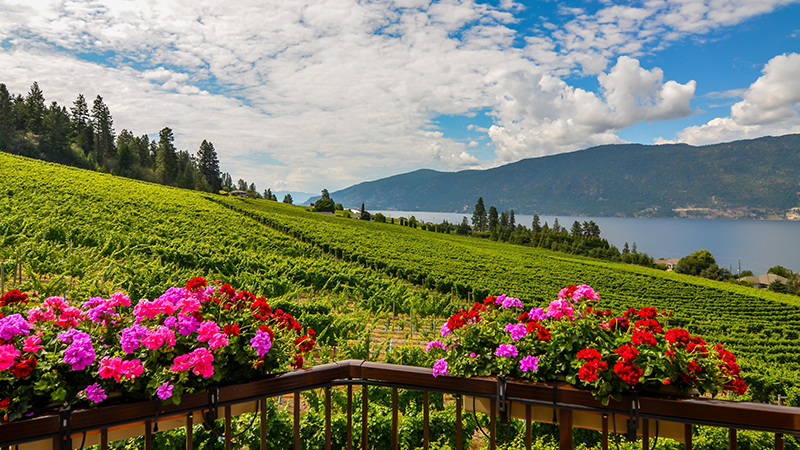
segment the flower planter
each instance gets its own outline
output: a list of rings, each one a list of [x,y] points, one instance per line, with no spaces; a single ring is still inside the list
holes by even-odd
[[[681,423],[650,420],[649,425],[649,436],[653,437],[666,438],[685,443],[685,425]],[[598,431],[602,431],[602,413],[579,411],[572,411],[572,427]],[[486,414],[492,413],[491,406],[491,398],[464,396],[463,401],[465,412],[478,412]],[[548,423],[553,423],[553,407],[538,405],[531,405],[531,418],[533,422]],[[614,432],[615,426],[618,433],[624,435],[627,431],[627,416],[617,414],[612,418],[609,414],[608,421],[608,433]],[[509,416],[521,420],[526,420],[526,405],[511,402]],[[640,419],[637,436],[643,436],[642,422]],[[555,415],[558,417],[558,410]]]
[[[108,428],[108,442],[126,439],[145,435],[146,422],[138,422],[129,424]],[[186,426],[187,414],[158,417],[158,432],[165,431]],[[251,401],[244,403],[236,404],[231,406],[231,417],[258,411],[258,401]],[[18,445],[18,450],[50,450],[54,448],[52,439],[48,439]],[[100,444],[101,436],[100,430],[95,430],[86,433],[85,441],[83,448]],[[72,449],[80,449],[83,438],[83,433],[72,434]],[[203,424],[203,417],[202,412],[194,412],[193,417],[193,425]],[[220,418],[224,417],[223,408],[220,408]],[[151,422],[152,427],[156,422]]]

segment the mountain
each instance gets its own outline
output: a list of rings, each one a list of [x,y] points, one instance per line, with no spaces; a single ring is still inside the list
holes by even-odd
[[[486,205],[525,214],[657,217],[675,216],[741,218],[751,217],[784,218],[791,209],[800,205],[800,134],[777,137],[766,137],[698,147],[684,144],[652,145],[630,144],[599,146],[580,151],[524,160],[491,169],[442,172],[425,169],[359,184],[331,193],[333,200],[346,206],[360,206],[363,201],[368,210],[471,212],[479,196],[483,198]]]

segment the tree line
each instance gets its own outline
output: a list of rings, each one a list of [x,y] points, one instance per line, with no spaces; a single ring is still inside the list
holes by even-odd
[[[10,93],[5,84],[0,83],[0,151],[58,163],[176,187],[216,193],[240,189],[252,197],[261,198],[253,182],[249,184],[240,178],[235,185],[229,173],[221,173],[214,144],[204,139],[195,154],[175,148],[173,129],[163,127],[152,141],[147,134],[138,136],[126,129],[116,133],[111,112],[99,94],[90,105],[83,94],[79,94],[70,107],[62,106],[53,101],[48,104],[38,83],[34,81],[26,95]]]

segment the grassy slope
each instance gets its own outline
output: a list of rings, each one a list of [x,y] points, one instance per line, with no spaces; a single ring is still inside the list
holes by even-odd
[[[303,208],[256,200],[224,199],[0,154],[0,167],[5,175],[0,181],[0,257],[10,274],[14,255],[20,249],[27,272],[36,275],[25,287],[47,293],[69,291],[78,296],[103,294],[120,285],[136,296],[151,296],[171,285],[200,274],[222,279],[257,292],[278,296],[302,287],[350,292],[377,304],[388,299],[419,303],[432,299],[409,288],[397,278],[453,283],[458,288],[516,295],[529,304],[545,304],[564,285],[587,282],[600,291],[603,304],[619,311],[631,306],[651,305],[672,310],[678,323],[724,344],[746,358],[753,372],[771,365],[777,376],[792,380],[800,371],[800,305],[797,298],[643,268],[587,259],[536,249],[421,231],[404,227],[327,217],[306,212]],[[322,252],[342,251],[349,263]],[[71,256],[68,241],[74,244]]]

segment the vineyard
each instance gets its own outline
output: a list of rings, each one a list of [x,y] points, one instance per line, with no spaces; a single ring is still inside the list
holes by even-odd
[[[320,331],[319,343],[342,347],[373,327],[384,328],[374,320],[392,311],[407,317],[430,317],[429,325],[487,294],[507,293],[520,299],[528,306],[544,306],[561,287],[571,284],[591,284],[600,294],[602,306],[618,311],[647,305],[674,312],[671,323],[724,345],[739,356],[756,400],[768,401],[777,393],[788,394],[795,403],[800,383],[800,301],[794,297],[634,266],[604,262],[547,251],[404,227],[313,214],[303,208],[270,201],[229,198],[166,187],[0,154],[0,256],[6,289],[17,288],[43,296],[67,293],[67,297],[107,296],[116,289],[124,289],[133,298],[150,298],[196,275],[217,279],[281,302]],[[350,314],[328,314],[333,309]]]

